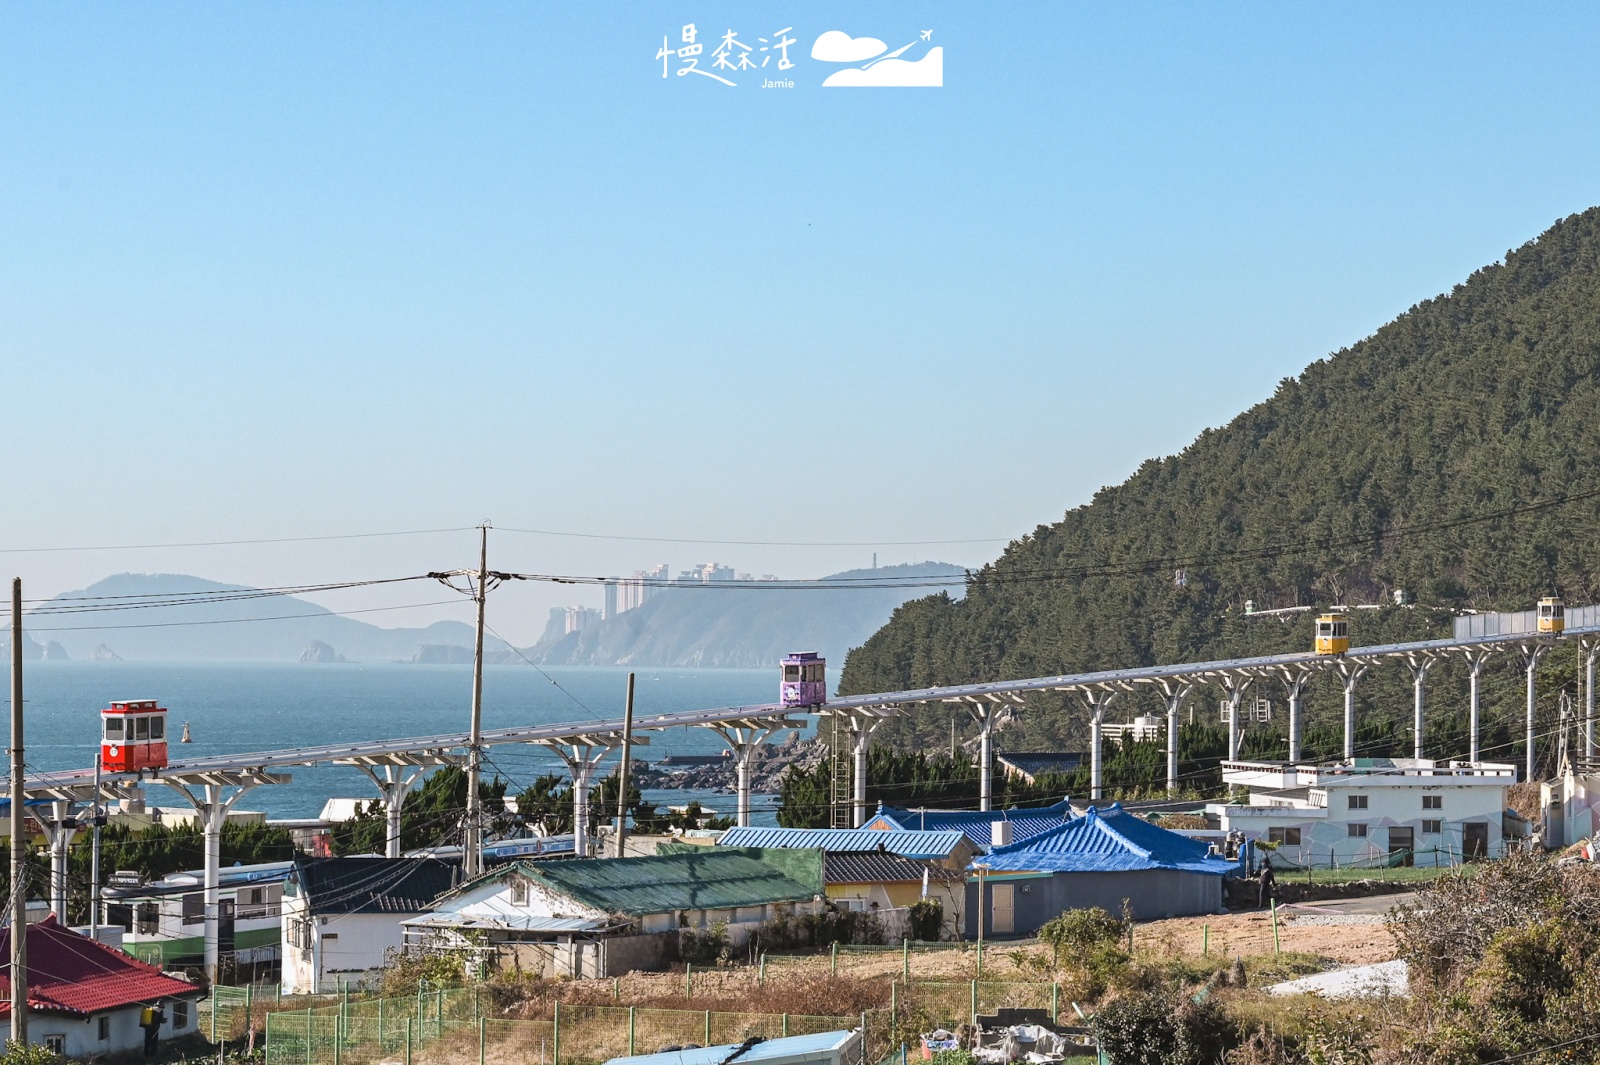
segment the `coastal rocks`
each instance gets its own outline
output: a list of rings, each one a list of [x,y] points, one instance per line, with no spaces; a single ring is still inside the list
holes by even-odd
[[[330,645],[322,641],[314,639],[310,641],[299,657],[298,661],[304,663],[343,663],[347,660]]]
[[[66,649],[58,641],[52,640],[44,646],[42,657],[43,661],[69,661],[70,657]]]
[[[124,661],[118,654],[104,643],[100,643],[90,653],[89,660],[99,662],[119,662]]]
[[[796,734],[791,734],[790,741],[780,744],[764,744],[758,752],[752,774],[752,791],[759,793],[775,793],[780,789],[782,778],[791,766],[801,769],[812,769],[826,756],[826,746],[819,741],[799,741]],[[672,789],[688,789],[733,792],[736,782],[736,773],[732,757],[724,757],[713,764],[689,766],[679,770],[643,765],[636,767],[634,781],[641,787]]]

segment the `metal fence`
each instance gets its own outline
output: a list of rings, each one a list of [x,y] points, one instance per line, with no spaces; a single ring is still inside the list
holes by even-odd
[[[414,996],[341,1000],[328,1006],[272,1012],[266,1016],[265,1065],[372,1065],[384,1061],[399,1061],[412,1065],[528,1065],[532,1063],[582,1065],[670,1046],[736,1044],[753,1035],[771,1038],[873,1026],[870,1016],[826,1016],[656,1009],[625,1007],[551,1005],[548,1016],[514,1020],[488,1016],[489,997],[480,987],[421,991]],[[879,1012],[874,1050],[883,1051],[889,1046],[887,1013]]]

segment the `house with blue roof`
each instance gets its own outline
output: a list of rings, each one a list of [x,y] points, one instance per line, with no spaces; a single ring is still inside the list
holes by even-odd
[[[1114,803],[1104,808],[1089,807],[1084,815],[1022,841],[999,847],[975,859],[972,868],[983,876],[968,879],[965,934],[976,937],[978,914],[982,915],[985,936],[1029,935],[1065,910],[1097,906],[1119,916],[1126,901],[1134,917],[1142,920],[1220,912],[1223,908],[1223,878],[1237,869],[1237,864],[1213,856],[1207,844],[1144,821]]]
[[[936,862],[953,869],[964,869],[979,852],[964,832],[952,827],[935,831],[901,830],[776,828],[756,826],[730,828],[717,840],[720,846],[822,850],[826,852],[853,853],[876,851],[914,860]]]
[[[966,836],[977,854],[986,854],[992,846],[1018,843],[1059,826],[1074,816],[1069,800],[1064,799],[1050,806],[1034,808],[1013,808],[985,811],[959,810],[911,809],[880,805],[875,813],[862,827],[867,830],[910,831],[960,831]]]

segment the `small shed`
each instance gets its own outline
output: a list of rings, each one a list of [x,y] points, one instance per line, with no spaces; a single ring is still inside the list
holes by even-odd
[[[428,912],[404,921],[409,946],[476,947],[488,964],[553,976],[606,977],[638,969],[656,969],[677,958],[683,932],[701,933],[721,924],[731,946],[742,945],[753,929],[777,917],[812,912],[823,894],[822,857],[818,851],[685,846],[681,850],[649,857],[514,863],[448,893]]]
[[[653,1054],[613,1058],[604,1065],[728,1065],[734,1061],[742,1065],[859,1065],[864,1061],[865,1045],[862,1032],[858,1030],[836,1031],[707,1047],[668,1048]]]
[[[67,1058],[88,1060],[139,1052],[145,1045],[140,1013],[147,1007],[160,1007],[166,1018],[159,1032],[163,1039],[192,1035],[197,1031],[195,1005],[204,992],[198,986],[164,975],[159,969],[60,926],[53,915],[26,928],[29,1040]],[[0,932],[0,1023],[10,1017],[10,927]]]
[[[1236,864],[1210,856],[1208,845],[1139,819],[1114,803],[1104,809],[1089,807],[1084,816],[1022,842],[996,848],[973,862],[973,871],[982,870],[984,936],[1028,935],[1066,910],[1098,906],[1117,916],[1126,901],[1136,919],[1149,919],[1219,912],[1223,907],[1222,878],[1237,868]],[[977,936],[978,877],[967,880],[966,935]]]

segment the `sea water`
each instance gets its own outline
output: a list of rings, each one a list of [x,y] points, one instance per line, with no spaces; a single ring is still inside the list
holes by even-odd
[[[168,710],[169,756],[172,760],[393,738],[467,732],[470,725],[472,674],[466,665],[241,663],[30,662],[25,665],[25,747],[29,773],[92,767],[98,746],[99,711],[113,700],[154,699]],[[509,665],[484,668],[483,728],[622,719],[628,670],[612,668],[547,668]],[[636,670],[635,716],[774,702],[778,689],[778,670],[705,670]],[[264,811],[272,818],[314,818],[330,797],[376,798],[371,782],[355,768],[322,765],[290,768],[292,783],[258,787],[241,801],[239,808]],[[542,773],[566,773],[558,757],[543,748],[517,743],[487,750],[485,772],[510,781],[513,795]],[[654,762],[669,754],[717,754],[726,748],[720,737],[704,727],[648,733],[649,746],[635,747],[634,758]],[[651,790],[645,798],[662,806],[698,800],[705,809],[732,814],[733,796],[705,791]],[[775,824],[775,798],[754,796],[753,823]],[[157,805],[180,805],[177,794],[152,785],[147,798]],[[602,776],[614,770],[617,756],[613,753],[599,769]],[[186,722],[193,742],[178,743]]]

